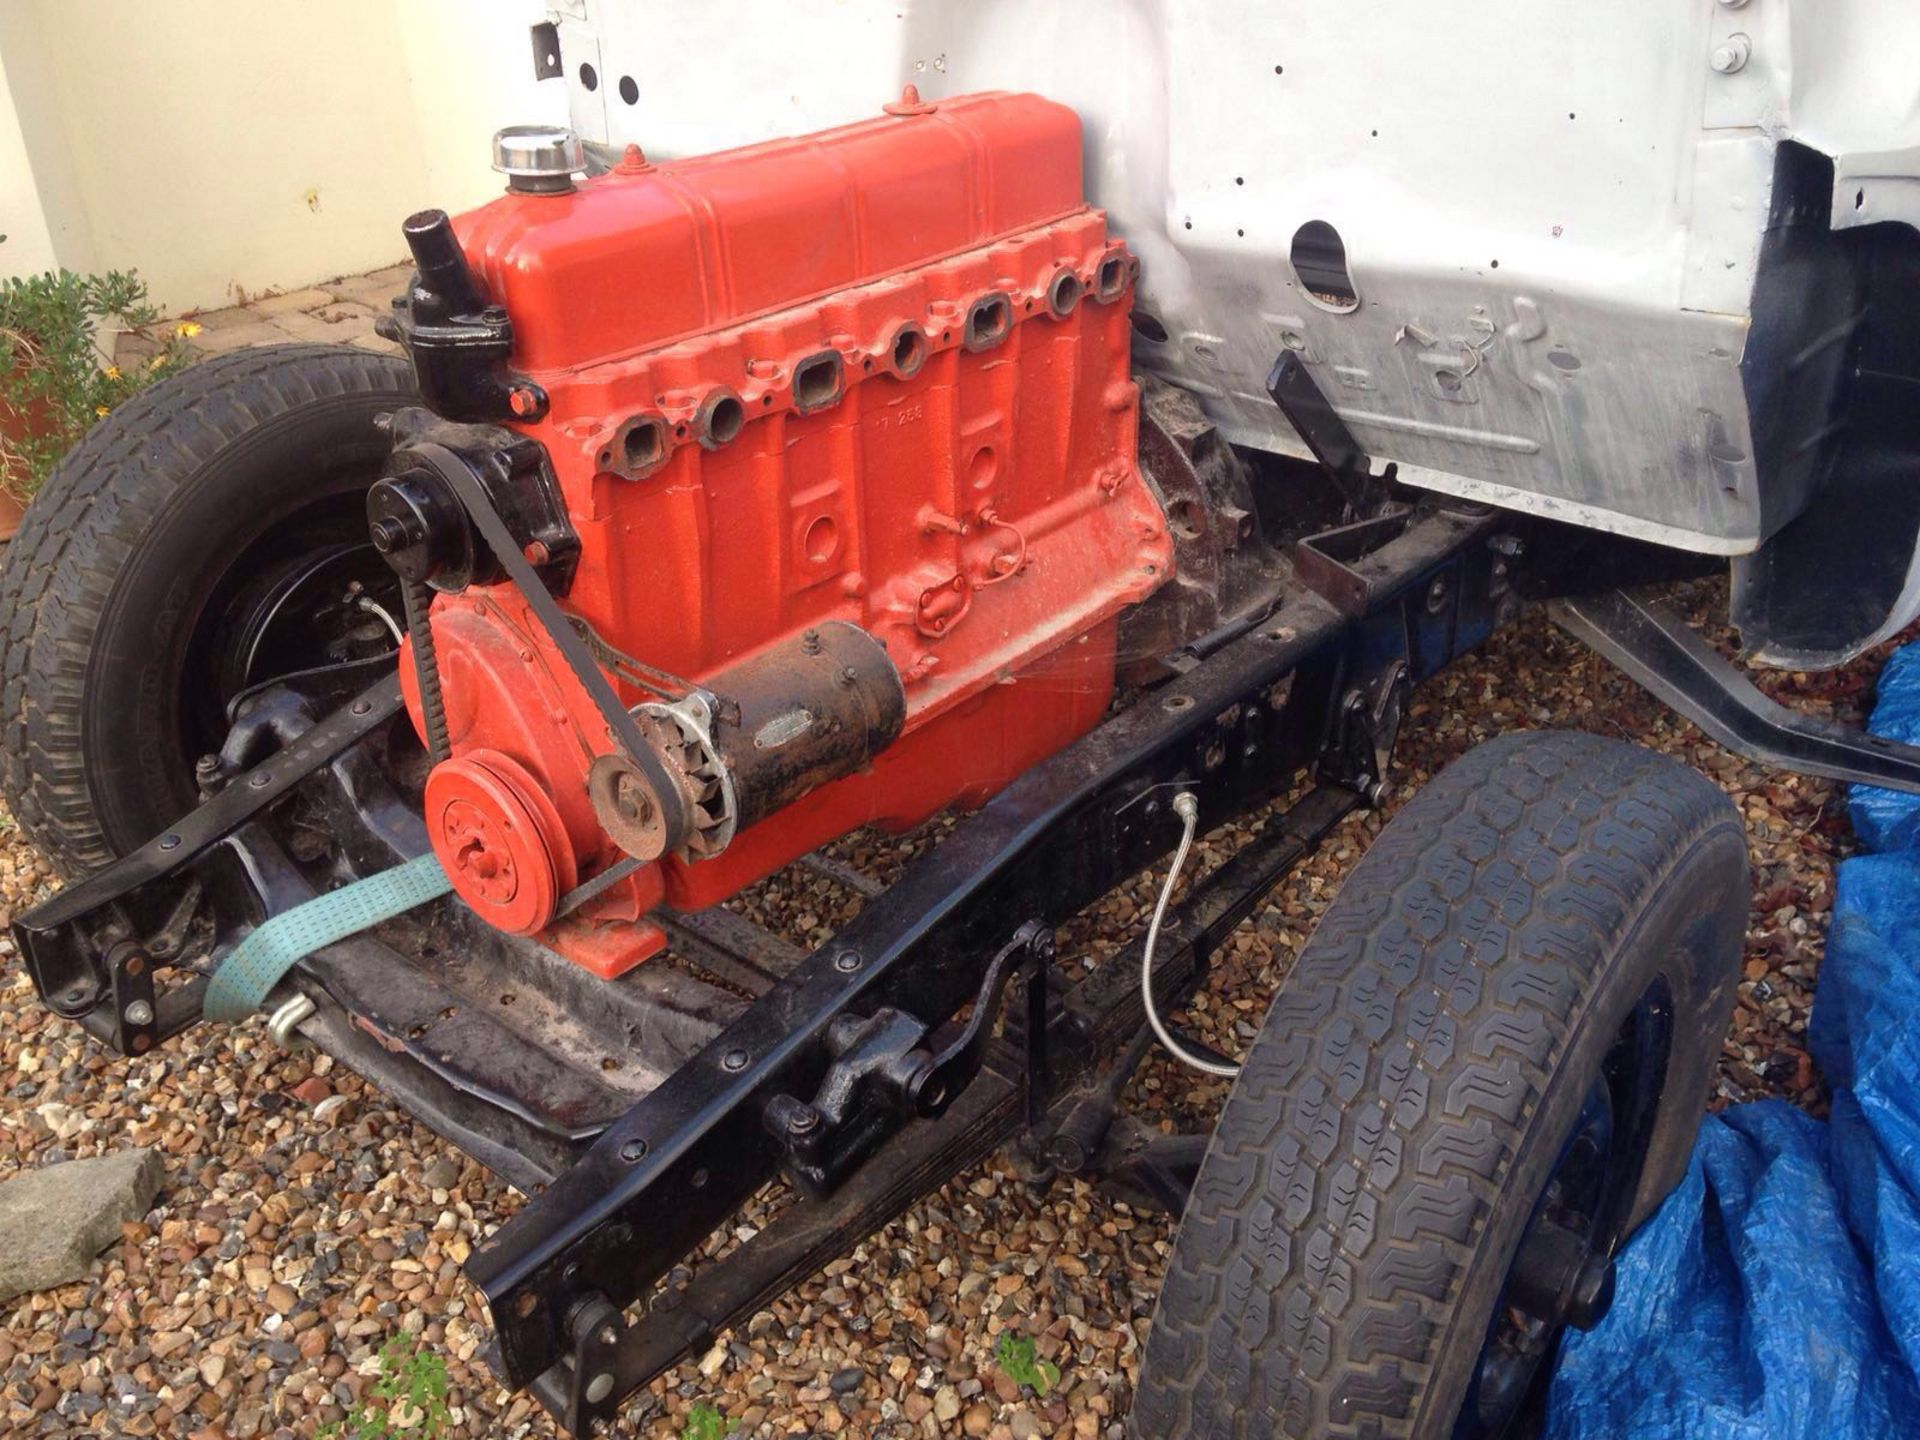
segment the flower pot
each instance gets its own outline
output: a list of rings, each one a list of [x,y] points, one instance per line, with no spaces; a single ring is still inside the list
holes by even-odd
[[[4,396],[15,387],[10,384],[0,387],[0,442],[10,442],[4,447],[10,451],[12,442],[44,437],[57,431],[58,420],[50,401],[36,398],[18,407]],[[21,493],[29,480],[23,468],[0,461],[0,529],[0,541],[10,540],[18,530],[27,502]],[[13,372],[8,377],[9,381],[19,378],[25,368],[24,362],[16,362]]]

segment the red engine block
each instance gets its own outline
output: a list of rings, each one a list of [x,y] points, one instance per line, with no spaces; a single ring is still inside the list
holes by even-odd
[[[1166,581],[1173,561],[1164,515],[1134,463],[1138,394],[1128,375],[1129,303],[1137,265],[1082,196],[1080,126],[1072,111],[1030,95],[991,94],[892,106],[882,119],[684,162],[649,164],[635,149],[611,172],[560,195],[509,194],[455,222],[470,264],[512,319],[515,369],[546,388],[551,409],[521,430],[546,447],[583,549],[565,606],[615,649],[695,682],[832,620],[853,623],[878,638],[903,681],[908,706],[901,737],[866,769],[825,784],[746,830],[713,859],[665,856],[541,937],[602,975],[615,975],[664,943],[646,910],[705,908],[830,839],[865,824],[910,827],[950,804],[975,805],[1095,724],[1113,692],[1115,616]],[[461,895],[502,929],[534,930],[551,917],[541,901],[621,858],[586,800],[587,766],[612,745],[598,716],[510,585],[438,596],[432,612],[455,757],[429,785],[429,829]],[[509,873],[487,856],[483,820],[511,844]],[[410,663],[403,666],[410,706],[422,724]]]

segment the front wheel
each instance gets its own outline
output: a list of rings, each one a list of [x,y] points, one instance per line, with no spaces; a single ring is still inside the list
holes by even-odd
[[[1132,1435],[1202,1440],[1340,1436],[1472,1440],[1530,1433],[1566,1326],[1595,1323],[1610,1299],[1613,1254],[1683,1173],[1732,1005],[1748,901],[1746,846],[1737,812],[1725,795],[1693,770],[1635,746],[1581,734],[1541,732],[1499,738],[1472,751],[1405,806],[1354,870],[1284,983],[1224,1109],[1176,1239],[1135,1398]]]

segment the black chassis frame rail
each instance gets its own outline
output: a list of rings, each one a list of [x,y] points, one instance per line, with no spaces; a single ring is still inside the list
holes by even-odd
[[[1170,850],[1179,830],[1164,800],[1179,788],[1197,794],[1204,831],[1275,799],[1308,766],[1351,794],[1373,797],[1407,688],[1487,637],[1509,596],[1488,541],[1500,522],[1480,507],[1427,504],[1375,550],[1343,558],[1338,604],[1298,584],[1270,611],[1197,642],[1175,657],[1176,678],[1016,780],[604,1132],[585,1156],[475,1251],[465,1269],[487,1298],[497,1333],[495,1364],[509,1384],[533,1390],[575,1432],[588,1431],[655,1374],[910,1205],[1021,1124],[1069,1093],[1139,1025],[1138,989],[1110,963],[1047,1006],[1044,1074],[1030,1063],[1039,1036],[985,1046],[981,1071],[940,1116],[901,1117],[880,1160],[794,1202],[793,1211],[685,1288],[661,1284],[766,1181],[793,1168],[792,1138],[776,1119],[821,1090],[853,1024],[904,1014],[930,1035],[978,999],[990,965],[1023,927],[1051,930]],[[1283,836],[1279,857],[1241,892],[1257,900],[1347,806],[1342,801],[1302,834]],[[1169,959],[1196,970],[1204,945],[1171,945]],[[623,1312],[645,1298],[648,1311],[630,1325]],[[1028,1029],[1010,1014],[1007,1034]],[[1230,899],[1217,913],[1247,911]]]

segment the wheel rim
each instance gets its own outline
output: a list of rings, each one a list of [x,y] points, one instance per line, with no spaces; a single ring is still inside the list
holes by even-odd
[[[1506,1440],[1532,1432],[1542,1416],[1555,1358],[1568,1328],[1589,1329],[1602,1320],[1613,1298],[1614,1263],[1644,1166],[1671,1050],[1672,1006],[1664,978],[1648,988],[1623,1022],[1533,1208],[1505,1279],[1454,1430],[1455,1440]]]
[[[329,495],[280,520],[232,559],[211,585],[187,643],[179,672],[181,763],[189,775],[198,756],[218,749],[228,729],[227,707],[241,693],[280,676],[373,656],[397,646],[392,630],[400,611],[398,580],[365,538],[364,487]]]

